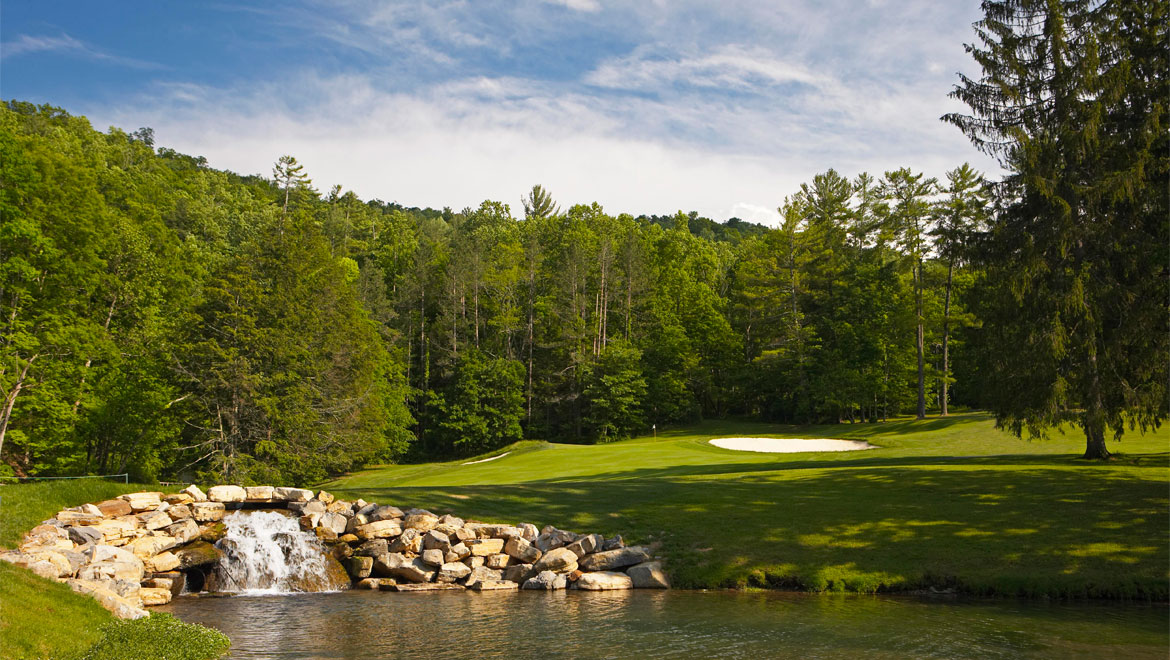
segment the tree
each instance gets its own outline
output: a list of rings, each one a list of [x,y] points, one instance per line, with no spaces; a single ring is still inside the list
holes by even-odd
[[[312,184],[304,170],[304,166],[298,163],[297,159],[290,155],[283,155],[277,161],[273,169],[273,177],[276,181],[279,188],[283,192],[282,216],[287,215],[290,199],[293,192],[307,188]]]
[[[943,191],[946,196],[938,205],[938,221],[932,233],[935,238],[935,250],[947,266],[942,327],[942,354],[940,410],[942,416],[948,415],[948,389],[951,381],[949,345],[953,287],[956,263],[961,260],[976,231],[982,229],[988,214],[987,186],[981,175],[966,163],[947,173],[948,185]]]
[[[439,438],[438,449],[442,454],[467,456],[492,450],[521,439],[522,433],[520,422],[524,414],[523,367],[519,361],[486,356],[475,348],[470,347],[460,353],[450,380],[439,392],[433,394],[432,408],[436,411],[435,435]]]
[[[1165,1],[1028,0],[994,1],[984,1],[985,19],[975,24],[978,43],[967,47],[983,70],[978,80],[963,76],[951,95],[967,104],[973,113],[945,115],[984,151],[997,157],[1009,173],[997,192],[999,210],[980,249],[987,274],[981,296],[990,371],[996,381],[988,393],[999,424],[1018,434],[1043,435],[1047,429],[1074,421],[1086,435],[1085,458],[1107,459],[1106,433],[1119,439],[1127,428],[1157,428],[1169,409],[1166,366],[1170,340],[1170,275],[1166,247],[1170,239],[1167,179],[1170,174],[1170,134],[1166,123],[1170,81],[1166,48],[1170,9]]]
[[[641,409],[647,389],[641,366],[641,351],[620,340],[612,340],[593,363],[586,367],[584,395],[588,406],[587,420],[592,435],[599,443],[625,438],[645,427]]]

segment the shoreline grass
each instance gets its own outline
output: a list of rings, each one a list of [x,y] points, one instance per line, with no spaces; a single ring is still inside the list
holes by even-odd
[[[631,541],[658,544],[678,588],[764,587],[820,592],[909,592],[934,589],[983,596],[1167,600],[1170,557],[1164,534],[1170,526],[1170,428],[1109,444],[1123,455],[1103,463],[1082,460],[1083,438],[1075,431],[1036,441],[1021,440],[997,430],[988,414],[970,413],[920,421],[905,419],[876,424],[809,426],[773,425],[742,421],[713,421],[608,445],[565,445],[527,441],[513,446],[508,457],[466,466],[465,461],[378,467],[321,485],[337,494],[505,522],[529,521],[582,531],[624,534]],[[865,439],[879,448],[860,452],[765,454],[720,449],[707,443],[711,438],[742,435]]]

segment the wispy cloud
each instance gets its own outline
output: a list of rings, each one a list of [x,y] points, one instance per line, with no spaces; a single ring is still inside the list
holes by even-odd
[[[713,52],[699,55],[689,55],[671,52],[664,55],[652,53],[649,49],[642,49],[631,55],[606,61],[584,78],[587,83],[602,87],[635,90],[657,89],[677,84],[718,89],[725,88],[760,92],[773,85],[789,83],[817,84],[818,78],[802,66],[781,60],[762,48],[731,44],[719,46]]]
[[[22,34],[14,40],[0,44],[0,55],[5,59],[38,53],[53,52],[65,53],[92,60],[139,69],[159,69],[166,68],[159,64],[138,59],[115,55],[93,47],[67,34],[63,33],[58,36],[37,36]]]

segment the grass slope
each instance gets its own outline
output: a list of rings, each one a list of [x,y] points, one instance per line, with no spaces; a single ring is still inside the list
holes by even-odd
[[[66,585],[42,578],[6,562],[0,562],[0,657],[7,659],[63,659],[204,660],[220,657],[227,649],[228,639],[212,629],[180,622],[162,613],[137,621],[119,622],[92,598],[74,593]],[[0,486],[0,547],[15,547],[24,533],[64,507],[99,501],[137,490],[167,490],[149,486],[89,479]]]
[[[324,486],[348,497],[430,508],[488,520],[531,521],[581,531],[624,534],[629,541],[660,543],[677,587],[761,586],[868,592],[950,586],[966,593],[1035,596],[1167,598],[1170,456],[1170,430],[1142,436],[1131,434],[1110,448],[1126,454],[1106,464],[1082,461],[1083,438],[1074,432],[1043,441],[1023,441],[996,430],[989,416],[975,413],[921,421],[803,427],[719,421],[608,445],[586,446],[525,442],[512,446],[509,456],[472,466],[461,462],[380,467],[328,483]],[[861,438],[881,447],[861,453],[758,454],[725,450],[707,444],[712,437],[739,436]]]

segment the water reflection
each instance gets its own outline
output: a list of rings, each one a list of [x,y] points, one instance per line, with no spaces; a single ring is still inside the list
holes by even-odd
[[[579,593],[573,592],[398,593],[357,591],[343,593],[215,599],[181,598],[165,608],[181,618],[220,629],[233,640],[233,658],[327,659],[364,659],[414,656],[439,658],[486,657],[658,658],[663,657],[775,658],[1020,658],[1166,658],[1169,638],[1165,605],[1067,604],[941,601],[878,597],[811,597],[797,594],[664,591]]]

